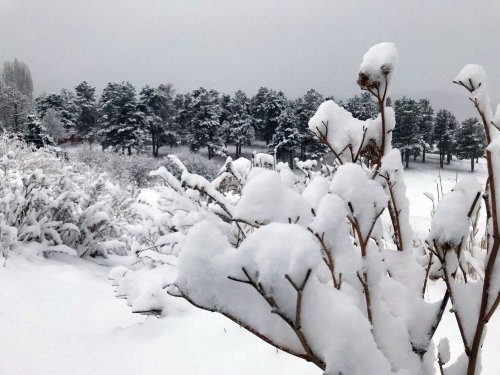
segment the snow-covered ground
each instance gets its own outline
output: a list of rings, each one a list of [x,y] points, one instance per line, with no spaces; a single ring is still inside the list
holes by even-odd
[[[67,256],[47,258],[18,256],[9,258],[6,267],[0,267],[0,375],[83,375],[118,374],[122,375],[185,374],[285,374],[318,375],[322,372],[314,366],[276,350],[220,315],[195,309],[183,301],[179,301],[178,309],[163,319],[133,314],[125,302],[114,297],[113,289],[108,279],[109,267]],[[436,195],[436,182],[439,172],[432,157],[428,164],[412,163],[405,175],[411,202],[412,223],[416,231],[423,236],[428,228],[432,203],[422,194],[427,191]],[[500,375],[500,366],[497,357],[500,352],[500,319],[498,315],[490,322],[484,353],[485,362],[482,374]],[[453,358],[463,349],[453,316],[447,311],[444,323],[437,333],[437,337],[450,336]],[[468,174],[469,161],[455,161],[440,172],[445,192],[449,190],[457,177]],[[439,299],[444,291],[442,285],[432,285],[428,298]],[[484,162],[480,161],[475,176],[483,183],[486,176]]]
[[[185,312],[161,319],[133,314],[124,301],[116,299],[108,278],[109,268],[78,259],[67,257],[50,259],[13,257],[7,261],[7,267],[0,269],[0,375],[101,375],[118,374],[123,375],[232,374],[280,374],[285,368],[287,374],[319,374],[316,367],[274,349],[235,324],[219,315],[192,308],[184,301]]]

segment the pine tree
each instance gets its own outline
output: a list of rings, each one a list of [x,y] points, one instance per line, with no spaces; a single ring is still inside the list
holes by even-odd
[[[276,151],[277,153],[276,157],[281,157],[284,161],[287,154],[289,158],[289,166],[293,169],[293,162],[295,154],[295,149],[300,146],[302,139],[302,135],[298,125],[299,121],[294,108],[290,105],[283,110],[278,118],[278,124],[271,142],[269,146],[273,152]]]
[[[177,130],[177,136],[182,144],[189,143],[190,136],[193,123],[193,113],[191,110],[192,97],[190,92],[185,94],[177,94],[174,99],[173,103],[174,107],[174,117],[173,121]]]
[[[82,81],[79,85],[75,87],[76,96],[75,103],[77,109],[76,124],[76,129],[79,136],[91,142],[94,140],[98,117],[97,104],[95,94],[95,87],[90,86],[86,81]]]
[[[132,147],[139,149],[144,141],[144,129],[140,127],[143,122],[142,115],[137,108],[137,102],[135,92],[135,88],[128,82],[122,83],[108,83],[103,92],[99,103],[100,121],[101,125],[99,133],[102,138],[102,147],[108,147],[121,148],[123,152],[126,148],[130,156]]]
[[[308,124],[310,118],[315,114],[318,107],[323,101],[323,96],[312,88],[302,97],[297,99],[294,104],[295,109],[295,113],[297,117],[300,134],[300,159],[304,159],[309,156],[314,158],[320,156],[325,153],[325,146],[309,133]]]
[[[24,132],[23,133],[23,137],[26,142],[34,145],[38,148],[43,147],[49,145],[53,145],[54,143],[53,139],[49,136],[46,129],[43,125],[39,119],[36,114],[32,113],[27,115],[26,120],[23,125]]]
[[[356,118],[361,120],[365,120],[377,117],[379,111],[379,107],[377,103],[371,94],[367,92],[363,92],[360,96],[356,95],[348,100],[341,105],[350,112]]]
[[[76,99],[73,93],[63,88],[59,94],[53,93],[47,95],[43,95],[35,99],[37,113],[40,119],[44,118],[48,110],[54,110],[60,115],[62,123],[67,131],[70,131],[75,129],[78,113],[78,108],[75,102]]]
[[[468,118],[461,123],[455,133],[455,153],[460,160],[469,158],[471,162],[471,172],[474,172],[474,160],[479,157],[483,156],[486,145],[486,141],[482,124],[475,118]]]
[[[231,137],[236,147],[236,158],[240,157],[242,145],[250,145],[255,138],[255,132],[252,126],[252,121],[250,113],[250,103],[249,99],[245,93],[241,91],[237,91],[231,101],[231,116],[229,120],[231,127]]]
[[[395,101],[394,105],[396,124],[393,133],[393,145],[401,150],[401,155],[405,162],[405,166],[408,167],[409,163],[410,155],[419,151],[422,144],[422,137],[419,130],[418,123],[418,106],[415,100],[404,97]]]
[[[189,142],[190,148],[193,152],[198,152],[202,147],[207,147],[208,151],[209,160],[217,154],[223,154],[223,140],[220,133],[221,129],[220,122],[220,115],[219,96],[217,91],[213,90],[208,91],[202,87],[193,91],[191,95],[191,100],[190,107],[193,115]]]
[[[418,126],[421,137],[422,145],[421,144],[422,152],[422,162],[425,163],[425,159],[426,153],[432,146],[432,141],[434,126],[434,111],[429,100],[427,99],[422,99],[417,102],[418,110]]]
[[[447,160],[447,164],[449,164],[451,159],[451,153],[453,152],[454,144],[454,138],[453,134],[458,124],[455,118],[452,113],[444,109],[440,109],[437,113],[435,118],[434,129],[432,140],[438,149],[440,156],[440,168],[444,168],[444,159],[448,154]]]
[[[251,114],[254,119],[254,127],[257,135],[268,144],[270,143],[278,124],[278,118],[286,106],[287,104],[287,99],[282,91],[277,92],[264,87],[262,87],[252,99],[251,110]]]
[[[159,148],[164,144],[170,144],[171,147],[177,140],[177,136],[176,125],[174,121],[175,113],[174,102],[175,92],[171,84],[163,84],[156,89],[146,86],[141,90],[138,107],[143,116],[143,123],[149,135],[152,146],[152,150],[153,156],[158,157],[159,153]]]
[[[176,95],[174,87],[170,82],[166,84],[162,84],[156,89],[159,96],[160,107],[159,116],[161,117],[163,125],[163,130],[160,134],[160,139],[162,144],[167,144],[173,147],[178,141],[179,129],[175,120],[176,116],[175,99]]]
[[[250,111],[252,118],[252,124],[255,130],[256,136],[263,139],[264,128],[265,128],[267,121],[267,105],[266,105],[270,90],[266,87],[262,87],[258,90],[257,94],[252,97],[250,107]]]

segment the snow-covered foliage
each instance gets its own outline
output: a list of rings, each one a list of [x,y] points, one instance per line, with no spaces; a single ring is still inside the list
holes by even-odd
[[[380,110],[378,117],[360,120],[331,100],[323,103],[309,122],[309,131],[333,153],[334,165],[313,161],[294,161],[302,174],[294,174],[286,163],[275,163],[274,155],[254,154],[252,160],[228,158],[214,181],[193,173],[178,158],[170,157],[174,168],[160,168],[151,174],[164,180],[165,186],[159,189],[160,228],[164,233],[151,248],[136,248],[141,267],[115,269],[110,275],[119,296],[126,297],[135,312],[166,315],[175,308],[174,297],[182,297],[197,307],[222,314],[277,348],[313,363],[327,374],[435,374],[438,368],[442,374],[478,374],[480,354],[485,326],[499,303],[500,265],[495,260],[500,245],[497,219],[496,176],[492,175],[485,190],[473,177],[460,180],[452,191],[443,197],[435,209],[431,229],[424,247],[414,240],[409,221],[409,209],[400,151],[392,148],[392,131],[395,125],[395,113],[386,103],[398,54],[392,43],[383,43],[371,48],[364,57],[358,78],[359,87],[374,96]],[[441,340],[436,351],[433,337],[450,302],[464,343],[465,354],[451,364],[448,340]],[[480,207],[480,198],[484,191],[489,214],[488,249],[481,248],[475,224]],[[448,287],[441,300],[430,302],[424,298],[429,279],[442,279]],[[496,140],[488,147],[489,163],[500,163],[500,144]],[[484,76],[467,79],[476,89],[484,83]],[[483,108],[483,96],[476,97],[478,110]]]
[[[82,256],[91,256],[113,254],[127,255],[133,239],[140,242],[144,236],[140,233],[134,232],[133,228],[142,222],[142,218],[136,211],[135,193],[112,183],[105,175],[96,174],[83,164],[67,162],[60,150],[45,148],[37,149],[11,136],[5,134],[0,137],[0,230],[2,254],[7,255],[10,250],[22,249],[26,243],[34,244],[30,249],[35,249],[36,253],[61,252]]]

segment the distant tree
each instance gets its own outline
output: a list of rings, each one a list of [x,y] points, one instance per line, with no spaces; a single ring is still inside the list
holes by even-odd
[[[116,149],[121,148],[123,152],[126,148],[130,156],[132,148],[140,149],[144,140],[144,129],[140,126],[143,122],[141,117],[141,113],[137,110],[137,102],[135,92],[135,88],[127,81],[122,83],[108,83],[103,92],[99,103],[100,121],[99,135],[103,138],[101,142],[103,147],[113,147]]]
[[[220,107],[220,116],[219,121],[222,125],[223,124],[228,121],[232,113],[231,104],[232,104],[232,100],[231,95],[226,94],[222,94],[220,97],[219,103]],[[247,104],[247,108],[248,106],[250,104]],[[249,110],[249,108],[246,109]]]
[[[360,95],[356,95],[348,99],[342,106],[350,112],[356,118],[361,120],[365,120],[377,117],[379,111],[379,107],[377,103],[369,92],[364,92]]]
[[[77,105],[75,103],[76,98],[75,98],[74,94],[63,88],[59,94],[53,93],[40,96],[35,100],[37,113],[40,119],[44,118],[47,111],[52,110],[56,111],[60,116],[63,124],[66,130],[73,130],[75,129],[78,113]]]
[[[190,109],[193,115],[189,141],[190,149],[194,152],[198,152],[202,147],[207,147],[208,151],[208,158],[211,159],[217,154],[223,153],[223,140],[220,133],[220,116],[219,95],[217,91],[213,90],[208,91],[204,88],[200,88],[191,92],[191,98]]]
[[[62,121],[59,113],[53,109],[49,109],[46,113],[44,117],[41,122],[47,133],[52,139],[57,140],[61,140],[67,138],[67,132]]]
[[[293,107],[290,105],[283,110],[278,118],[278,125],[271,142],[269,146],[272,152],[276,149],[277,153],[276,157],[281,157],[283,161],[288,154],[289,166],[293,169],[293,162],[295,155],[295,149],[300,146],[302,139],[302,135],[298,125],[299,123],[298,118]]]
[[[173,146],[177,138],[177,133],[175,129],[174,116],[175,112],[174,105],[175,92],[171,84],[166,85],[160,85],[157,89],[147,86],[141,89],[138,107],[142,114],[143,123],[150,138],[153,156],[158,157],[159,153],[159,147],[167,143]]]
[[[447,164],[449,164],[451,160],[451,153],[453,152],[454,144],[454,132],[458,125],[457,121],[451,112],[444,109],[442,109],[437,112],[435,119],[435,122],[432,140],[438,149],[440,157],[440,168],[444,168],[444,160],[447,155]]]
[[[35,113],[32,113],[27,115],[25,122],[23,124],[23,137],[26,142],[34,145],[38,148],[54,144],[53,139],[49,135],[46,128],[43,125]]]
[[[420,133],[418,125],[418,106],[416,101],[406,97],[394,101],[394,107],[396,123],[393,133],[393,145],[400,149],[402,158],[404,159],[405,165],[407,168],[409,165],[410,155],[419,151],[422,144],[422,136]]]
[[[169,144],[171,148],[178,142],[179,130],[177,122],[175,121],[176,117],[176,109],[175,104],[176,92],[171,82],[166,84],[161,84],[157,89],[157,94],[159,97],[159,115],[162,120],[162,130],[160,133],[160,144]]]
[[[0,128],[10,130],[14,132],[19,133],[21,129],[21,125],[26,121],[28,115],[32,110],[32,100],[33,84],[30,71],[28,65],[15,59],[13,62],[6,61],[0,71]]]
[[[432,146],[432,142],[434,126],[434,111],[429,100],[427,99],[422,99],[417,102],[418,118],[418,126],[420,135],[422,154],[422,162],[425,163],[425,159],[426,153]]]
[[[93,142],[97,125],[98,115],[97,104],[95,94],[95,87],[90,86],[85,80],[75,87],[76,96],[75,103],[77,112],[76,119],[76,129],[79,136],[91,142]]]
[[[298,128],[300,132],[300,159],[306,158],[306,154],[311,157],[317,157],[325,153],[325,146],[321,143],[309,133],[308,124],[310,118],[315,114],[317,109],[324,99],[322,95],[313,89],[311,89],[302,97],[297,99],[294,104],[295,112],[298,123]]]
[[[474,160],[479,157],[483,156],[486,145],[486,141],[482,124],[475,118],[468,118],[461,123],[455,133],[455,154],[460,160],[469,158],[471,162],[471,172],[474,172]]]
[[[270,90],[266,87],[261,87],[256,94],[252,97],[250,110],[255,131],[257,137],[263,138],[264,129],[266,125],[268,116],[267,106],[267,102]]]
[[[234,143],[236,149],[235,156],[238,159],[241,155],[241,150],[243,145],[250,145],[255,138],[255,132],[252,126],[252,119],[250,113],[250,101],[246,94],[242,91],[237,91],[229,104],[229,115],[226,121],[229,125],[229,138],[232,143]]]
[[[178,132],[178,136],[181,142],[188,142],[189,135],[191,131],[193,120],[193,113],[191,110],[191,106],[192,98],[191,93],[181,94],[180,93],[175,96],[173,103],[174,107],[174,123]]]
[[[1,73],[1,80],[5,85],[13,88],[21,94],[30,98],[32,98],[33,90],[33,83],[31,75],[30,70],[27,64],[16,59],[12,62],[8,61],[4,62],[3,69]]]
[[[2,128],[6,130],[10,130],[16,133],[20,132],[22,123],[26,120],[26,116],[30,111],[32,107],[32,103],[30,99],[11,86],[7,86],[0,83],[0,115]]]
[[[286,106],[287,104],[287,99],[282,91],[277,92],[264,87],[261,87],[256,95],[252,98],[251,109],[251,114],[254,120],[254,126],[257,136],[264,140],[268,144],[270,143],[278,124],[278,118]]]

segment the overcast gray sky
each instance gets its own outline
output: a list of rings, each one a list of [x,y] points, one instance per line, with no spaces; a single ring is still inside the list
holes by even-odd
[[[82,80],[87,80],[101,90],[107,82],[128,80],[137,86],[170,82],[181,92],[203,86],[230,93],[240,88],[252,95],[262,85],[282,90],[291,97],[299,96],[312,87],[325,94],[346,97],[359,92],[355,82],[362,55],[371,45],[383,41],[394,41],[400,52],[400,64],[394,80],[394,97],[403,94],[431,96],[437,106],[448,105],[459,111],[468,104],[459,88],[452,87],[451,81],[464,64],[474,62],[483,65],[488,73],[492,95],[498,99],[500,88],[500,0],[230,0],[0,0],[0,62],[17,58],[29,64],[34,79],[35,93],[58,91],[63,87],[72,88]]]

